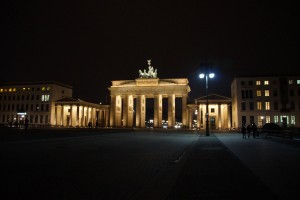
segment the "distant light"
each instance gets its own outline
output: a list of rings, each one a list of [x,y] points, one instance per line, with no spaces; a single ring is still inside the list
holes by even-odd
[[[202,72],[199,76],[201,79],[205,77],[205,74],[203,73]]]
[[[209,78],[214,78],[215,74],[214,73],[210,73],[209,76]]]

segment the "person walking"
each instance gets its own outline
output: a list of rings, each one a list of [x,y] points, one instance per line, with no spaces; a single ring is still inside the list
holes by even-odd
[[[27,131],[29,125],[29,121],[27,117],[25,119],[25,125],[24,123],[25,131]]]
[[[253,123],[252,126],[253,138],[255,138],[257,131],[257,127],[255,123]]]
[[[248,139],[249,138],[250,138],[251,131],[251,127],[249,123],[247,126]]]
[[[244,124],[242,127],[243,140],[244,139],[246,139],[246,128]]]

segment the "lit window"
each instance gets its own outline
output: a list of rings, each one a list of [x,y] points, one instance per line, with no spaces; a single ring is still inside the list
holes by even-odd
[[[10,89],[7,91],[12,92],[12,88],[8,88]]]
[[[5,87],[4,92],[7,92],[7,89]]]
[[[50,87],[47,87],[47,91],[51,90],[50,89]]]
[[[297,80],[297,84],[300,85],[300,80]]]
[[[261,96],[261,90],[257,90],[256,94],[257,92],[257,96]]]
[[[276,125],[279,121],[279,120],[278,116],[274,116],[274,123],[276,123]]]
[[[293,80],[289,80],[289,84],[292,85],[293,84]]]
[[[261,85],[261,82],[260,81],[256,81],[256,85]]]
[[[266,116],[266,123],[271,123],[271,119],[270,121],[271,117],[270,116]]]
[[[265,96],[269,96],[269,90],[265,90]]]
[[[257,102],[257,110],[262,110],[262,103],[261,102]]]
[[[295,125],[296,121],[295,123],[295,116],[292,115],[291,118],[291,125]]]
[[[265,80],[264,83],[264,85],[269,85],[269,81],[267,80]]]
[[[27,88],[28,91],[32,90],[30,89],[32,88]]]
[[[46,89],[46,87],[42,87],[42,91],[45,91]]]
[[[5,91],[1,88],[0,91],[1,92]]]
[[[265,110],[270,110],[270,102],[265,102]]]
[[[13,88],[13,92],[16,92],[16,88]]]
[[[42,95],[41,97],[41,101],[47,102],[48,100],[49,102],[50,96],[51,95]]]
[[[22,88],[22,91],[26,91],[26,88]]]

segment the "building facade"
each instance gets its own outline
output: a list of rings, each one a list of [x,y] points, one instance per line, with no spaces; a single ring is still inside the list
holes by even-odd
[[[30,83],[14,83],[2,84],[0,87],[0,124],[3,125],[7,124],[20,125],[24,124],[25,117],[27,117],[31,126],[47,126],[53,123],[54,119],[54,115],[52,114],[55,110],[55,101],[56,101],[67,96],[72,96],[73,90],[71,86],[65,84],[54,82],[34,82]]]
[[[215,94],[210,94],[207,96],[202,97],[195,99],[196,108],[195,106],[189,106],[190,108],[197,109],[194,112],[196,116],[197,126],[198,129],[206,129],[206,121],[208,117],[208,123],[209,129],[216,130],[227,130],[231,129],[231,98]],[[189,111],[189,119],[192,117],[193,111]],[[208,112],[206,109],[206,104],[208,104]],[[208,113],[208,116],[206,116],[206,113]],[[189,120],[189,123],[191,123],[191,120]],[[189,127],[191,127],[190,124]]]
[[[31,82],[29,83],[8,83],[0,85],[0,126],[15,126],[19,127],[23,125],[26,117],[29,121],[29,126],[33,127],[56,126],[73,126],[71,127],[79,126],[86,127],[90,121],[93,126],[108,126],[109,105],[101,105],[87,102],[77,99],[72,98],[73,91],[72,86],[56,82]]]
[[[109,89],[111,98],[110,123],[110,126],[115,127],[137,127],[142,128],[146,127],[145,120],[146,122],[146,107],[147,99],[150,98],[154,99],[154,127],[160,128],[162,126],[163,100],[164,98],[168,100],[168,127],[172,128],[175,126],[176,104],[175,98],[181,98],[182,114],[182,122],[183,126],[187,126],[187,99],[190,89],[187,79],[170,79],[148,78],[139,78],[134,80],[128,80],[112,81],[112,85]]]
[[[109,114],[110,106],[108,105],[97,104],[84,101],[80,99],[76,99],[71,97],[66,97],[55,102],[55,110],[53,114],[54,119],[52,124],[55,126],[64,127],[105,127],[109,126]]]
[[[266,123],[274,123],[284,127],[292,127],[294,126],[299,127],[300,121],[300,76],[265,76],[249,77],[243,76],[245,77],[235,77],[231,84],[232,108],[232,126],[235,128],[240,128],[243,124],[247,125],[255,122],[258,127],[262,127]]]

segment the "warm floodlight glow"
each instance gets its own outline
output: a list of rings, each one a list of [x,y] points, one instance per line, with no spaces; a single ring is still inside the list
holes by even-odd
[[[209,78],[214,78],[215,74],[214,73],[210,73],[209,76]]]
[[[201,79],[205,77],[205,74],[203,73],[202,72],[199,76]]]

